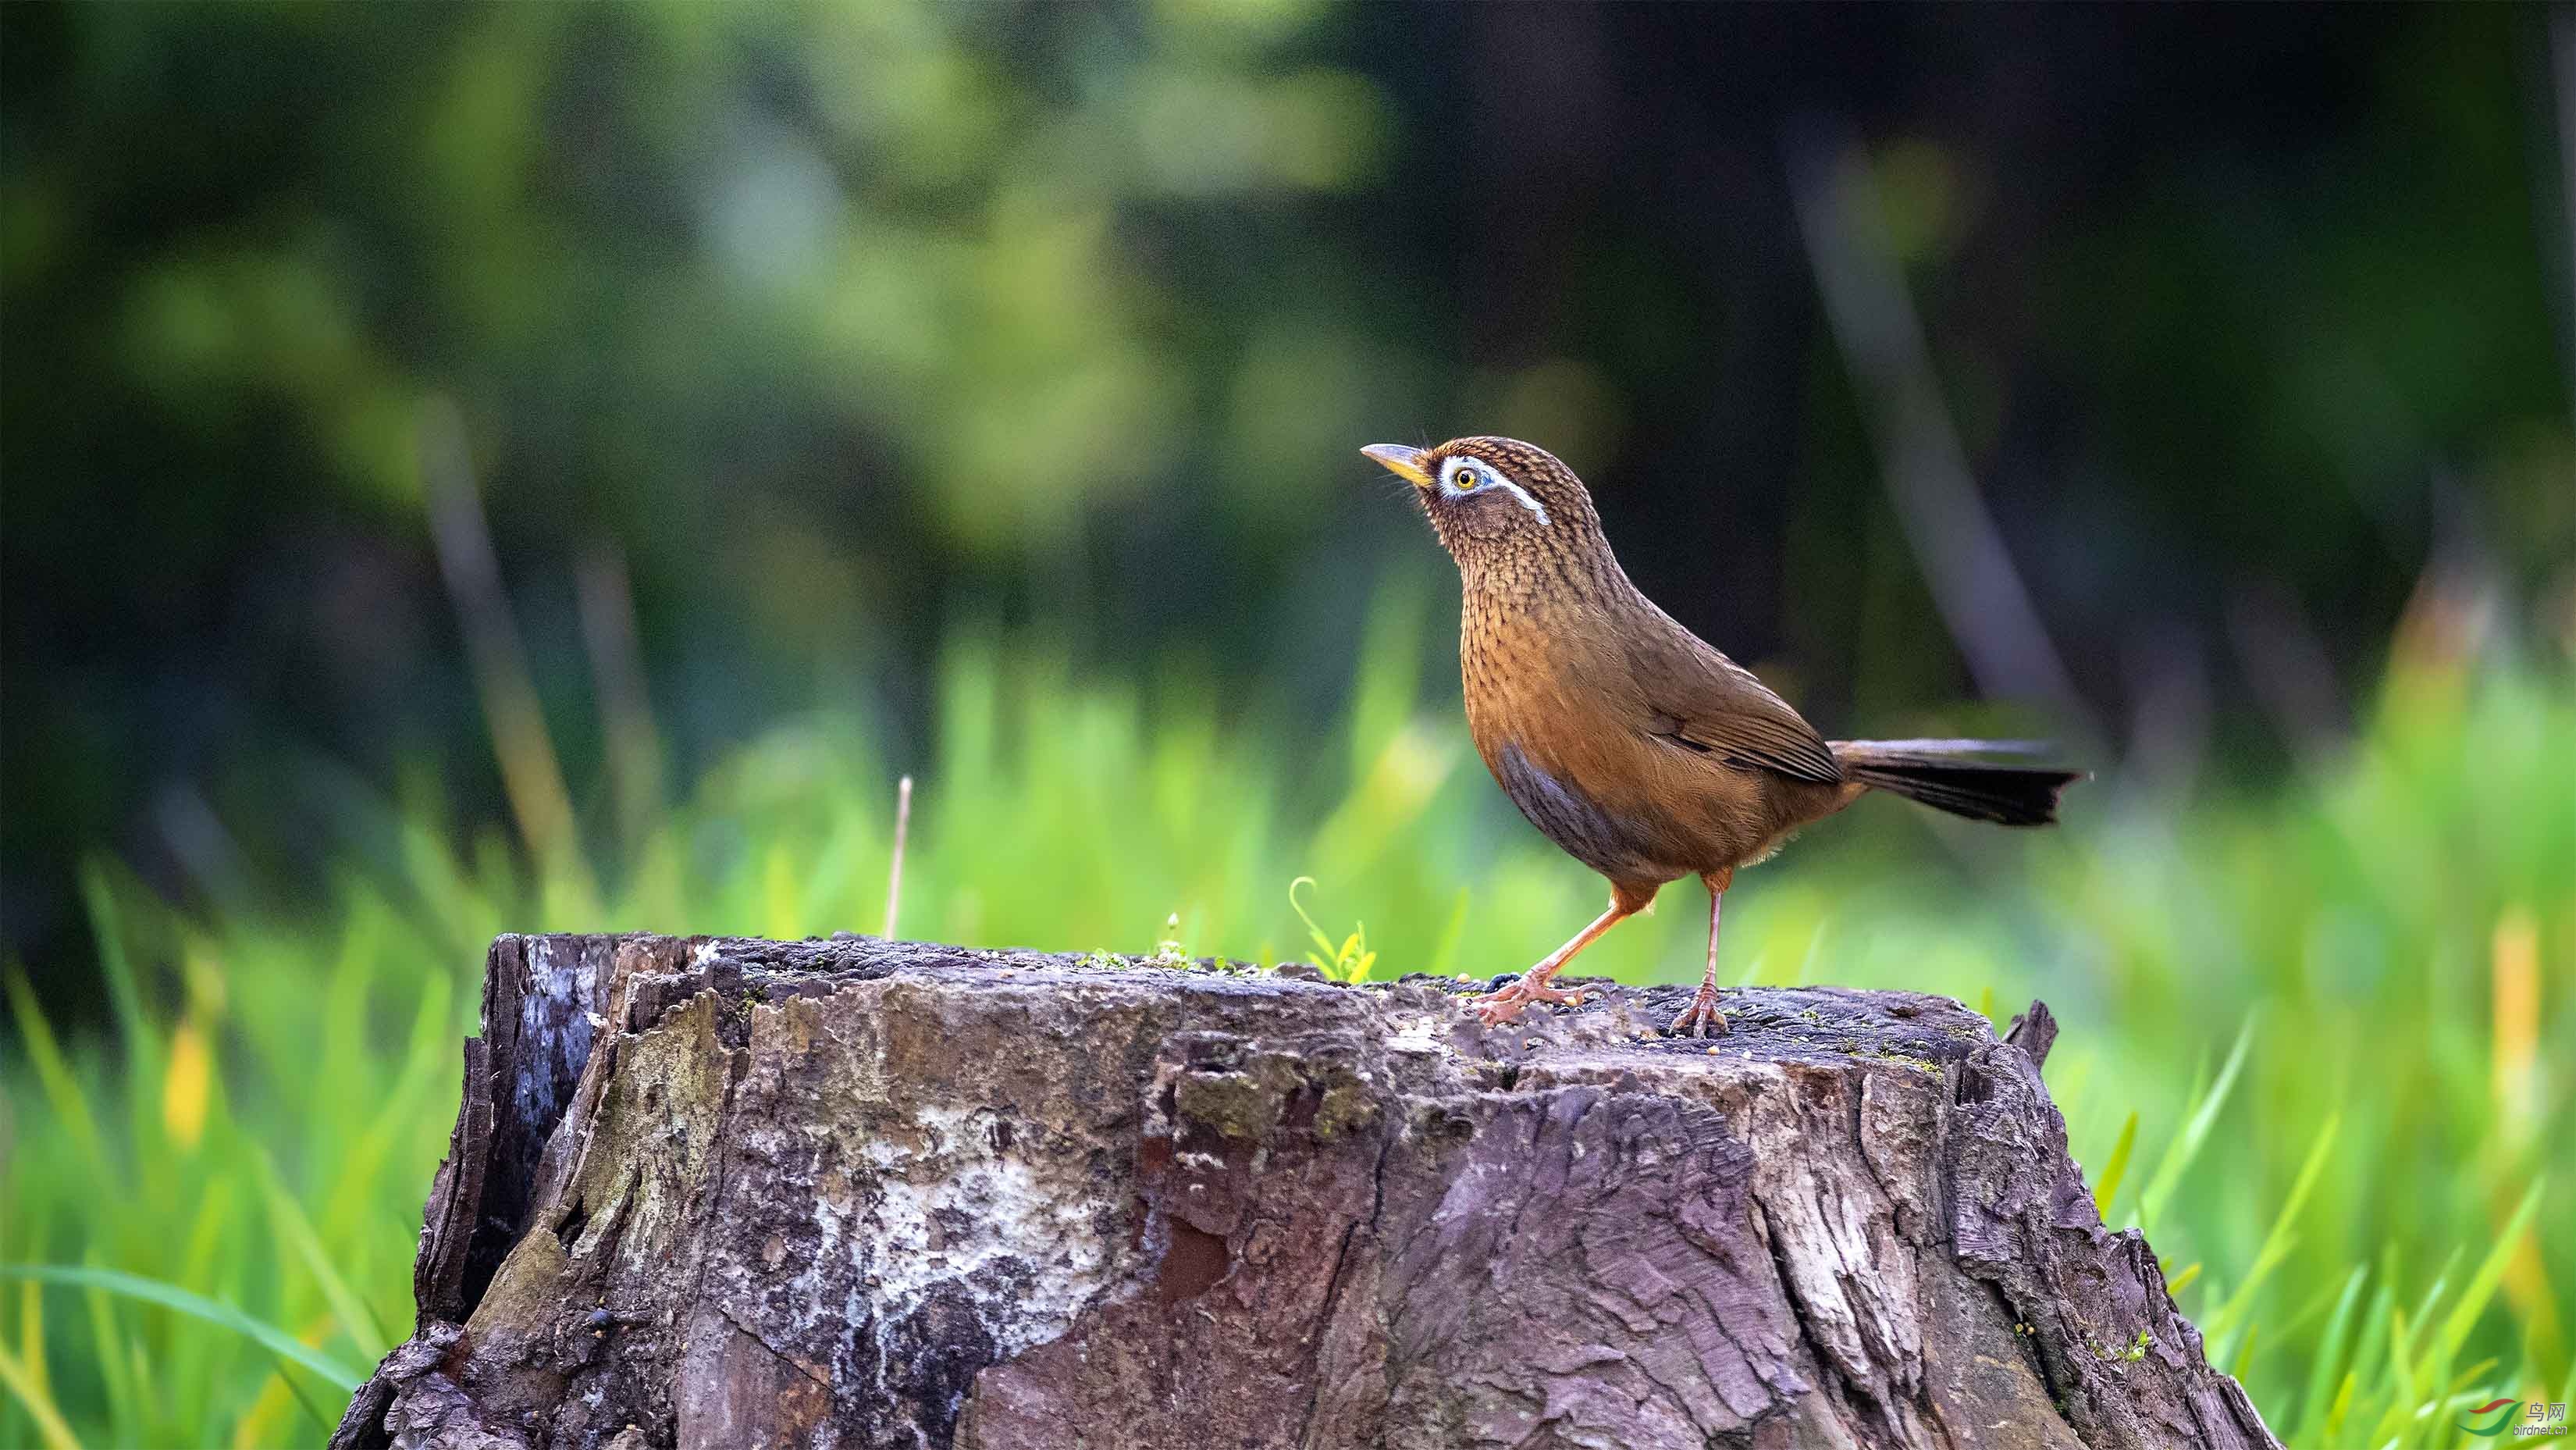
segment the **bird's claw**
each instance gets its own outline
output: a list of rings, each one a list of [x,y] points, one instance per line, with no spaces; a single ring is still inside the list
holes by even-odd
[[[1729,1029],[1724,1016],[1717,1008],[1717,992],[1704,986],[1696,995],[1692,1003],[1676,1016],[1669,1029],[1670,1035],[1690,1037],[1727,1035]]]
[[[1553,988],[1540,979],[1525,976],[1478,1000],[1475,1004],[1482,1026],[1492,1028],[1514,1020],[1525,1007],[1534,1002],[1579,1005],[1586,995],[1580,990],[1566,991]]]

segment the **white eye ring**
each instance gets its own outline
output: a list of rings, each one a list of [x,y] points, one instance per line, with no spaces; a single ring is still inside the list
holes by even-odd
[[[1552,521],[1545,507],[1523,487],[1503,477],[1481,462],[1466,457],[1455,457],[1443,464],[1441,488],[1445,494],[1455,497],[1489,489],[1509,495],[1543,526]]]

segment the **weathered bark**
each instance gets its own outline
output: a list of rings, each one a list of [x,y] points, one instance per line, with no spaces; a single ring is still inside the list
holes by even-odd
[[[2208,1367],[2141,1237],[2101,1227],[2038,1071],[2054,1026],[2037,1007],[2006,1041],[1947,998],[1825,989],[1754,989],[1728,998],[1734,1033],[1711,1046],[1653,1036],[1684,990],[1607,988],[1583,1008],[1488,1033],[1444,982],[1357,989],[1215,964],[1192,970],[852,938],[821,942],[510,936],[494,943],[459,1123],[431,1195],[416,1276],[421,1326],[357,1394],[334,1447],[1220,1447],[2261,1447],[2275,1444],[2237,1385]]]

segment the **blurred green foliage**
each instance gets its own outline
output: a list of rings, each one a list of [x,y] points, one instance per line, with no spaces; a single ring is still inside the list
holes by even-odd
[[[1234,560],[1276,555],[1357,435],[1370,405],[1418,391],[1403,316],[1376,316],[1355,250],[1318,244],[1304,218],[1384,179],[1393,118],[1379,88],[1308,41],[1313,5],[1166,5],[1145,16],[1050,6],[9,7],[5,220],[7,656],[21,706],[6,737],[13,941],[45,940],[66,839],[116,834],[133,855],[167,863],[170,797],[233,791],[267,805],[222,814],[254,858],[318,865],[289,812],[317,807],[297,755],[317,747],[380,774],[424,754],[452,758],[460,790],[489,789],[427,548],[418,420],[426,397],[452,394],[465,414],[504,557],[607,549],[631,561],[645,632],[690,760],[804,698],[936,636],[953,602],[978,598],[1114,617],[1091,588],[1084,524],[1163,495],[1152,538],[1226,541],[1184,572],[1184,592],[1216,590]],[[564,609],[536,637],[543,681],[556,692],[580,648]],[[1125,592],[1169,611],[1172,580]]]
[[[811,429],[867,440],[870,467],[833,501],[927,516],[941,545],[1011,554],[1066,531],[1077,513],[1167,474],[1194,376],[1226,377],[1216,344],[1243,344],[1254,431],[1294,425],[1339,449],[1357,409],[1304,404],[1363,395],[1377,369],[1356,320],[1303,297],[1289,319],[1241,318],[1243,298],[1208,295],[1209,249],[1236,243],[1186,235],[1193,216],[1250,195],[1287,209],[1361,188],[1380,172],[1389,117],[1376,87],[1348,70],[1293,57],[1312,5],[1279,0],[1258,6],[1170,5],[1141,31],[1095,12],[907,5],[797,8],[523,6],[415,11],[144,6],[54,15],[67,72],[18,115],[28,133],[63,136],[30,114],[49,102],[70,144],[13,167],[8,195],[12,299],[38,309],[89,300],[46,295],[78,277],[113,270],[98,365],[162,418],[260,448],[241,498],[281,486],[321,489],[401,523],[420,506],[410,417],[425,383],[447,378],[499,424],[513,484],[645,549],[689,543],[692,522],[665,509],[735,463],[734,486],[810,471]],[[175,172],[233,224],[192,226],[110,269],[95,254],[126,206],[168,206]],[[118,169],[112,151],[186,124],[293,150],[290,160],[229,145]],[[736,437],[690,436],[736,409],[774,429],[767,458],[725,458]],[[1213,497],[1257,511],[1268,489],[1234,488]],[[250,62],[235,69],[190,64],[205,51]],[[1284,461],[1307,450],[1258,446],[1245,455]],[[1259,481],[1315,488],[1281,468]]]

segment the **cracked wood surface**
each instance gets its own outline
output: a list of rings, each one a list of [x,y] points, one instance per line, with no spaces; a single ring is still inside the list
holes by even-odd
[[[1652,1036],[1689,990],[1602,987],[1582,1008],[1488,1032],[1453,985],[1417,979],[1360,989],[1222,966],[1192,970],[902,942],[507,936],[494,943],[456,1131],[431,1189],[415,1277],[421,1324],[353,1399],[333,1446],[529,1450],[539,1447],[1228,1447],[2090,1447],[2272,1447],[2240,1388],[2208,1367],[2142,1239],[2102,1228],[2038,1071],[2057,1026],[2037,1003],[2000,1042],[1983,1019],[1944,997],[1803,987],[1730,993],[1731,1035],[1711,1045]]]

